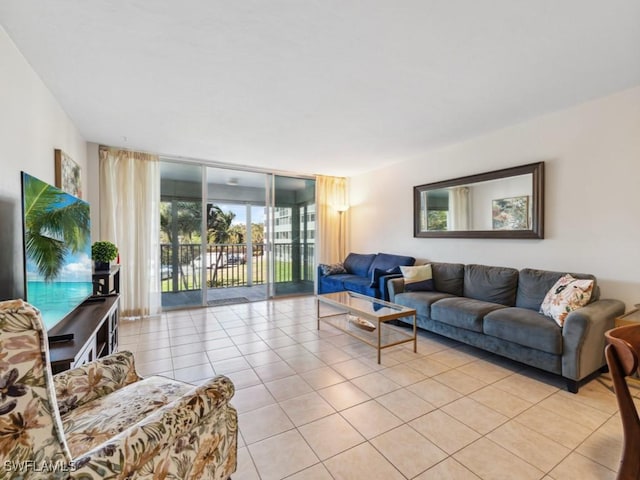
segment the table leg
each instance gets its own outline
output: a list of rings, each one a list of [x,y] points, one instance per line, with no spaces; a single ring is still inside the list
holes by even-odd
[[[377,363],[380,364],[381,362],[381,323],[382,322],[378,321],[377,330],[377,335],[378,339],[377,346]]]
[[[414,313],[413,318],[413,327],[414,345],[414,353],[417,353],[417,317]]]

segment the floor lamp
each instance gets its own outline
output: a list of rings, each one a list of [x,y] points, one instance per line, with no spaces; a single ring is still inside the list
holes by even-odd
[[[339,231],[338,242],[339,240],[338,249],[339,261],[344,261],[343,247],[342,230],[343,218],[343,214],[348,210],[349,206],[347,205],[341,205],[335,208],[339,214]]]

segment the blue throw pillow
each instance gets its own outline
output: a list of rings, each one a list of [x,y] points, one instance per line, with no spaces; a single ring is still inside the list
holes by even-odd
[[[370,287],[373,288],[377,288],[379,285],[379,279],[383,276],[394,274],[400,274],[401,272],[400,267],[397,266],[389,269],[384,269],[374,268],[371,278],[371,282]]]

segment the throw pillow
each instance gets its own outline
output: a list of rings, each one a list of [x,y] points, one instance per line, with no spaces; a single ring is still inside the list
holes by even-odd
[[[561,328],[568,314],[574,310],[587,304],[590,300],[594,284],[593,280],[582,280],[574,278],[570,274],[566,274],[557,281],[545,296],[540,308],[540,313],[553,318]]]
[[[431,264],[416,266],[400,266],[401,271],[404,278],[404,290],[409,292],[414,291],[433,291],[434,287]]]
[[[344,273],[348,273],[347,272],[342,263],[337,263],[333,264],[319,264],[319,265],[324,276]]]
[[[394,267],[389,269],[384,269],[374,268],[371,278],[371,282],[370,287],[373,288],[377,288],[379,285],[379,281],[381,277],[388,275],[401,273],[400,268],[398,267]]]

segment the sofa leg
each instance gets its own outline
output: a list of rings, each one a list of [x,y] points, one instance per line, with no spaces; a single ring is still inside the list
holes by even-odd
[[[567,390],[571,393],[575,393],[574,394],[578,393],[579,387],[579,381],[574,380],[570,379],[566,379]]]

